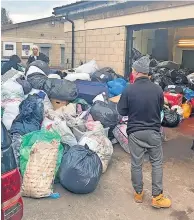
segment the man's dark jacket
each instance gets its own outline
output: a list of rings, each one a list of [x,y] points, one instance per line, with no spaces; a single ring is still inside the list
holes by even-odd
[[[38,55],[36,60],[41,60],[47,63],[48,65],[49,61],[49,58],[44,54],[40,52],[39,55],[39,57]],[[33,55],[29,55],[31,56],[28,58],[27,64],[29,65],[31,63],[35,61],[35,59]]]
[[[153,83],[146,77],[141,77],[136,79],[135,83],[130,85],[126,88],[121,96],[120,100],[117,107],[119,114],[123,116],[128,116],[127,134],[128,135],[137,131],[144,130],[154,130],[158,132],[160,131],[161,123],[161,112],[163,108],[164,103],[164,99],[163,92],[160,86]]]

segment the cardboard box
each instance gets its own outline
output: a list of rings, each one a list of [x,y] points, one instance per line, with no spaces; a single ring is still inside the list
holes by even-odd
[[[55,99],[50,99],[53,106],[54,110],[56,110],[64,106],[67,106],[68,105],[68,101],[63,101]]]
[[[109,99],[109,101],[116,103],[118,103],[120,99],[121,95],[116,96]]]

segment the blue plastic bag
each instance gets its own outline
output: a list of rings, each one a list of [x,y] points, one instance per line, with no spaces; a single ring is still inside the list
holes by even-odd
[[[112,81],[109,81],[107,84],[109,88],[109,92],[111,95],[109,96],[116,96],[122,94],[123,91],[127,85],[127,82],[122,78],[118,78]]]
[[[118,85],[119,84],[125,86],[126,86],[127,82],[122,78],[118,78],[112,81],[110,81],[107,83],[108,87],[113,87],[117,84]]]
[[[109,92],[115,96],[122,94],[122,93],[125,88],[126,87],[120,84],[115,84],[115,86],[111,88],[109,88]]]
[[[194,98],[194,91],[188,88],[185,88],[184,91],[184,95],[187,100],[192,100],[190,99]]]

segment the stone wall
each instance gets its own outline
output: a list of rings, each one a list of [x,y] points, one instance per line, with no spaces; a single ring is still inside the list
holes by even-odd
[[[118,74],[123,75],[124,73],[125,51],[125,44],[126,40],[125,27],[116,27],[112,28],[98,29],[93,30],[77,31],[75,33],[75,67],[79,66],[81,62],[87,62],[95,58],[99,67],[104,67],[108,66],[114,69]],[[71,59],[71,32],[65,32],[65,49],[66,61],[65,61],[67,68],[70,67]]]
[[[51,22],[47,21],[48,22],[40,23],[35,25],[31,25],[23,27],[18,27],[11,29],[2,31],[1,40],[3,46],[3,42],[16,42],[16,52],[18,56],[20,56],[25,64],[27,62],[27,58],[25,57],[21,57],[22,56],[22,43],[31,43],[39,45],[44,44],[49,44],[50,46],[49,56],[50,60],[50,65],[54,67],[60,67],[61,65],[61,48],[64,44],[64,24],[60,22],[55,22],[55,25],[52,25]],[[1,50],[1,54],[3,58],[3,50]]]

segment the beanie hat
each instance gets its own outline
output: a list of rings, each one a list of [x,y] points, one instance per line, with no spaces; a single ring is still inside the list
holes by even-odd
[[[147,74],[149,73],[149,69],[150,59],[146,56],[144,56],[142,57],[133,63],[132,68],[138,72],[139,73],[143,73]]]

